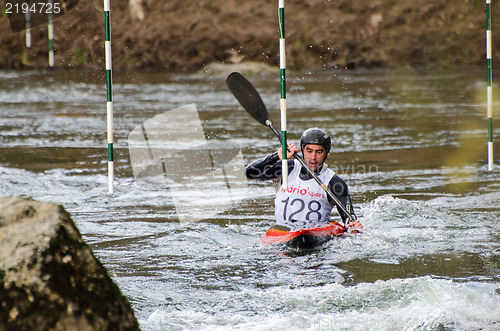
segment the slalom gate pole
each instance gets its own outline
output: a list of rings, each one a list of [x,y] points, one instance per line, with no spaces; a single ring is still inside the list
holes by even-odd
[[[52,13],[53,12],[49,11],[48,16],[48,38],[49,44],[48,59],[48,63],[49,67],[53,67],[54,65],[54,57],[53,36],[53,30]],[[50,8],[53,8],[53,1],[49,0]]]
[[[29,10],[27,10],[25,14],[25,33],[26,47],[29,48],[31,47],[31,14]]]
[[[113,149],[113,111],[112,88],[112,58],[111,45],[110,22],[110,0],[104,0],[105,35],[105,66],[106,72],[107,104],[107,132],[108,154],[108,191],[109,195],[114,195],[114,172]]]
[[[487,71],[487,112],[488,134],[488,171],[493,171],[493,161],[494,157],[493,152],[493,127],[492,122],[493,112],[492,107],[492,70],[491,57],[492,53],[491,46],[491,0],[486,0],[486,49]]]
[[[285,23],[284,4],[284,0],[279,0],[278,17],[279,15],[279,43],[280,65],[280,81],[281,89],[280,106],[281,120],[282,164],[282,184],[286,190],[288,187],[288,180],[287,145],[287,129],[286,125],[287,119],[286,113],[287,109],[286,98],[286,65],[285,42]]]

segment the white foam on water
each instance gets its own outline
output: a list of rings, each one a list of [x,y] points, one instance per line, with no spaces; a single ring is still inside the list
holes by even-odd
[[[469,330],[473,329],[496,330],[500,325],[500,296],[497,285],[481,283],[457,283],[450,280],[427,277],[397,279],[364,283],[351,287],[335,284],[329,284],[320,287],[291,289],[284,287],[261,290],[245,290],[238,292],[214,293],[217,297],[196,310],[184,309],[180,310],[161,308],[156,310],[139,323],[148,330],[180,329],[197,330],[388,330],[430,330],[442,328],[457,330]],[[245,300],[251,299],[251,303],[245,304]]]
[[[427,202],[407,200],[386,195],[377,198],[362,207],[361,218],[366,231],[361,237],[345,242],[355,247],[344,247],[352,249],[356,247],[366,257],[373,259],[386,259],[396,263],[401,259],[410,256],[441,253],[477,252],[486,247],[490,247],[489,243],[494,242],[495,237],[498,233],[498,228],[492,229],[494,222],[491,218],[477,224],[478,218],[468,214],[454,212],[447,208],[442,208],[442,199],[432,200]],[[452,199],[454,204],[464,207],[469,198],[455,198],[449,197],[448,200]],[[498,199],[499,194],[493,194],[489,197],[492,201]]]

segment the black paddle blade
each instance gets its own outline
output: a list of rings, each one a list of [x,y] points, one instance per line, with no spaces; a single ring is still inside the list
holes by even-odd
[[[226,82],[229,88],[232,93],[236,98],[240,104],[252,117],[262,124],[267,126],[266,120],[269,120],[269,115],[265,106],[260,96],[254,87],[244,76],[237,72],[233,72],[227,77]]]

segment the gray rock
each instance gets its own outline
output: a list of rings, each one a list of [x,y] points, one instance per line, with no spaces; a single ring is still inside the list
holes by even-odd
[[[138,323],[128,302],[84,241],[70,216],[61,205],[47,203],[16,197],[0,197],[0,330],[139,330]]]

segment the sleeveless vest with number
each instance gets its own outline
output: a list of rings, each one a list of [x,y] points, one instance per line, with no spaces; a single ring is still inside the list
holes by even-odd
[[[291,231],[306,228],[313,228],[328,223],[330,218],[332,207],[328,201],[327,195],[317,182],[312,178],[306,181],[302,180],[300,177],[301,164],[296,160],[294,160],[294,168],[290,173],[288,179],[288,188],[286,191],[282,184],[276,193],[275,202],[275,216],[277,225],[289,227]],[[325,170],[318,177],[327,185],[336,173],[330,169]]]

